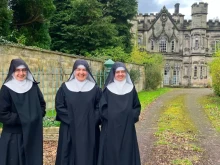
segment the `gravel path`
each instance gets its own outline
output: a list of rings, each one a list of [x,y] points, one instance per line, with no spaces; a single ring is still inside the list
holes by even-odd
[[[137,123],[136,126],[137,133],[142,164],[142,165],[146,165],[149,163],[151,151],[153,147],[155,139],[153,134],[157,129],[157,122],[159,118],[160,113],[165,103],[169,102],[174,98],[179,95],[184,95],[185,99],[185,106],[186,106],[190,116],[193,121],[199,132],[199,136],[198,142],[200,143],[201,147],[205,149],[204,165],[220,165],[220,135],[214,130],[204,112],[198,100],[201,96],[212,94],[212,89],[191,88],[193,89],[175,89],[172,91],[167,93],[162,96],[149,106],[147,108],[144,113],[142,113],[140,122]],[[150,164],[154,164],[151,161]]]

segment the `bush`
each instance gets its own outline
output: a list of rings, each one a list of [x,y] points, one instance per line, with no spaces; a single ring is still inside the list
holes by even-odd
[[[146,65],[145,66],[145,71],[146,75],[145,88],[148,89],[152,89],[154,90],[158,88],[158,86],[160,86],[162,79],[161,71],[161,67],[156,66],[158,65],[153,64],[149,65],[150,64]]]
[[[220,51],[218,51],[215,55],[215,56],[212,62],[211,61],[210,69],[211,67],[212,82],[212,86],[214,90],[215,93],[219,96],[220,96],[220,64],[219,66],[220,62]]]
[[[132,68],[129,73],[131,79],[134,84],[138,82],[140,78],[140,71]]]

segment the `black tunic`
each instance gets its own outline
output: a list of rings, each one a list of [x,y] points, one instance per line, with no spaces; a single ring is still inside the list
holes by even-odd
[[[138,146],[135,127],[135,122],[137,122],[139,117],[140,113],[141,106],[135,88],[130,92],[126,94],[122,95],[118,95],[113,93],[106,88],[104,89],[102,97],[100,101],[100,105],[102,122],[102,126],[100,140],[100,148],[99,152],[98,165],[140,165],[140,159]]]
[[[24,93],[17,93],[8,88],[7,86],[3,85],[0,92],[0,122],[3,123],[3,129],[2,134],[0,140],[0,165],[43,165],[43,138],[42,123],[42,119],[45,114],[45,107],[46,105],[41,92],[37,84],[34,82],[32,88],[28,91]]]
[[[99,127],[100,119],[98,105],[101,94],[100,88],[96,84],[93,89],[87,92],[73,92],[68,89],[64,82],[57,93],[56,98],[56,107],[57,115],[56,119],[61,122],[59,134],[58,148],[57,151],[56,165],[96,165],[97,163],[98,150],[99,138]]]

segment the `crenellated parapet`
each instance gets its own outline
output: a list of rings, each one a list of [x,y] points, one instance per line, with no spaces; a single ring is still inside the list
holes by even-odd
[[[216,20],[209,20],[207,23],[208,30],[216,30],[220,31],[220,22],[217,18]]]
[[[208,3],[200,2],[199,3],[195,3],[191,6],[192,8],[192,12],[191,10],[192,16],[196,14],[207,14],[208,12]]]
[[[207,25],[212,26],[219,26],[220,25],[220,21],[217,19],[215,20],[209,20],[207,23]]]

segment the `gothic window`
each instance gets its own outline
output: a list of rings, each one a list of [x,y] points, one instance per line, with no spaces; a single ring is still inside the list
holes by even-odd
[[[203,68],[205,67],[201,66],[200,69],[200,79],[203,79]]]
[[[197,75],[197,66],[195,66],[194,69],[194,76],[196,79]]]
[[[151,50],[154,50],[154,42],[155,41],[151,40]]]
[[[198,49],[199,47],[199,41],[197,37],[195,40],[195,49]]]
[[[159,45],[159,51],[162,52],[166,52],[166,41],[167,40],[164,39],[160,40]]]
[[[175,47],[175,43],[174,39],[171,43],[171,51],[174,52]]]
[[[220,40],[216,40],[215,43],[215,52],[219,51],[220,49]]]
[[[138,45],[142,45],[142,39],[140,38],[138,38]]]

